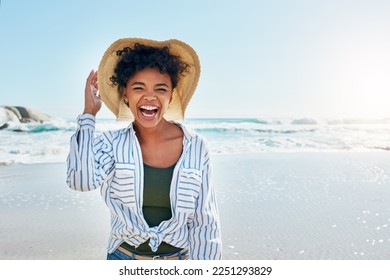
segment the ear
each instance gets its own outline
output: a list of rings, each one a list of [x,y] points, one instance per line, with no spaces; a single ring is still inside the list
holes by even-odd
[[[128,99],[127,100],[126,92],[125,88],[122,88],[120,91],[120,92],[122,96],[123,101],[126,105],[128,108],[129,104]]]

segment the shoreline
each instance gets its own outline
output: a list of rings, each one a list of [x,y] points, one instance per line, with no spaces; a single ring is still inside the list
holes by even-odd
[[[250,155],[236,154],[227,155],[213,154],[214,180],[222,226],[223,258],[228,260],[239,259],[301,260],[342,259],[354,260],[363,259],[390,259],[390,189],[390,164],[388,151],[372,152],[277,152],[269,152]],[[0,236],[0,259],[62,259],[105,259],[109,228],[109,213],[98,190],[87,193],[81,193],[68,189],[66,185],[66,163],[36,163],[32,164],[13,164],[0,167],[0,225],[2,229]]]

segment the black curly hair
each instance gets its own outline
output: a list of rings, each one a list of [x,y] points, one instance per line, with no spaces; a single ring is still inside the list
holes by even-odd
[[[168,45],[161,48],[147,46],[142,44],[136,43],[133,48],[127,47],[121,50],[117,51],[117,56],[121,57],[114,70],[115,75],[111,76],[110,80],[113,84],[118,87],[119,92],[122,92],[122,89],[126,87],[127,81],[138,72],[146,68],[157,68],[162,74],[166,73],[170,76],[173,90],[177,85],[181,76],[184,75],[188,71],[189,65],[181,60],[181,58],[170,53]]]

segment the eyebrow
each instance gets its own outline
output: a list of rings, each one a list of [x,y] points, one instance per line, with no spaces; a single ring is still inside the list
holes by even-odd
[[[160,84],[156,84],[155,87],[164,86],[169,88],[169,86],[165,83],[158,83]],[[137,85],[141,85],[145,86],[145,83],[141,82],[135,82],[130,86]]]
[[[135,83],[131,84],[131,86],[136,85],[145,85],[145,83],[141,82],[133,82]]]
[[[169,87],[167,84],[163,83],[158,83],[160,84],[156,84],[155,87],[162,86]]]

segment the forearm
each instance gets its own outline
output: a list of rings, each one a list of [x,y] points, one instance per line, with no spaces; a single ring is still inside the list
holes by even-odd
[[[67,184],[72,189],[80,191],[87,191],[98,188],[95,178],[95,166],[93,148],[95,125],[95,116],[88,114],[79,115],[78,122],[78,126],[77,130],[70,140],[70,149],[67,161]]]

